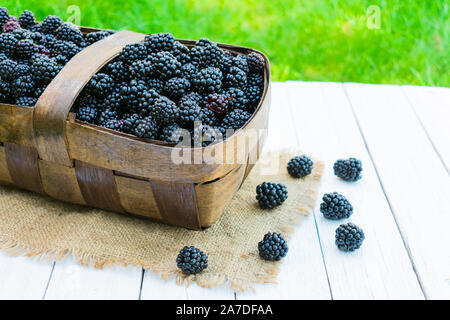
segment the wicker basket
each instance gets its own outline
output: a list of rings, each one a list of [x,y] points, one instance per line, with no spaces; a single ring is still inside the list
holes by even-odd
[[[232,162],[224,164],[174,164],[171,160],[172,146],[162,143],[143,141],[131,136],[77,121],[69,111],[76,98],[90,78],[103,66],[117,56],[126,44],[142,41],[146,35],[127,31],[121,31],[86,48],[74,57],[48,86],[34,108],[0,104],[0,182],[69,202],[96,207],[111,211],[136,215],[159,220],[169,224],[198,230],[211,225],[219,218],[253,166],[249,161],[245,163]],[[256,111],[248,123],[227,140],[208,147],[187,149],[193,158],[196,152],[217,152],[231,149],[235,153],[237,148],[236,139],[251,129],[266,129],[270,104],[270,72],[268,59],[263,55],[266,61],[265,86],[262,99]],[[245,151],[246,160],[260,157],[258,153],[265,141],[267,130],[259,137],[258,146]],[[241,47],[219,44],[219,46],[233,52],[247,54],[255,50]],[[195,45],[194,41],[178,40],[188,46]],[[84,28],[84,32],[98,31],[96,29]]]

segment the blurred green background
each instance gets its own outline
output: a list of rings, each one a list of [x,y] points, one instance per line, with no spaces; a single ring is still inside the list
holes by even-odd
[[[267,54],[272,63],[272,75],[274,80],[352,81],[357,82],[432,85],[450,86],[449,70],[450,42],[449,2],[445,0],[372,1],[282,0],[229,0],[225,1],[139,0],[81,1],[3,0],[1,6],[6,6],[12,15],[18,15],[25,9],[32,10],[41,21],[47,14],[57,14],[66,20],[70,15],[66,9],[72,4],[81,8],[81,25],[119,30],[126,29],[148,33],[171,32],[178,38],[195,39],[206,37],[214,41],[240,45],[259,49]],[[380,28],[369,28],[366,23],[374,17],[367,9],[372,5],[378,6],[380,15]]]

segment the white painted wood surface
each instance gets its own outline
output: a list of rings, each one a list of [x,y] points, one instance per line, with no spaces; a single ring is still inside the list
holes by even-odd
[[[313,214],[304,220],[290,240],[290,251],[282,265],[277,284],[255,286],[257,292],[235,293],[226,287],[207,289],[196,286],[177,286],[173,279],[165,281],[150,271],[144,273],[141,268],[117,267],[98,270],[77,265],[70,259],[53,264],[22,257],[11,257],[0,252],[0,299],[273,299],[408,299],[450,299],[450,234],[447,230],[450,225],[450,183],[448,170],[450,161],[450,89],[446,88],[307,82],[273,83],[273,96],[267,149],[298,147],[309,155],[326,162],[325,174],[319,194],[336,191],[346,196],[356,208],[351,218],[338,223],[325,220],[319,210],[319,198]],[[351,254],[341,253],[334,245],[334,231],[339,224],[350,220],[365,229],[366,239],[361,249]],[[332,166],[336,158],[355,156],[363,161],[363,179],[355,183],[345,183],[333,175]]]

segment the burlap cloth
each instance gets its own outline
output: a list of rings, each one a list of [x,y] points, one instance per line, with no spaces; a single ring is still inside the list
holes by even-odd
[[[193,231],[165,225],[160,223],[90,208],[65,203],[25,191],[8,187],[0,186],[0,249],[15,255],[23,255],[56,261],[72,255],[79,263],[100,268],[116,264],[135,265],[159,273],[164,280],[175,276],[177,283],[196,281],[200,286],[209,287],[228,283],[233,290],[245,290],[252,287],[253,283],[274,283],[280,262],[268,262],[259,258],[257,244],[268,231],[282,232],[288,239],[294,228],[313,208],[323,169],[323,163],[316,161],[312,175],[302,179],[291,178],[286,171],[286,164],[292,154],[285,152],[280,154],[263,155],[219,221],[205,231]],[[186,245],[194,245],[208,254],[209,267],[196,276],[185,277],[177,268],[175,260],[180,249]],[[272,210],[260,210],[255,199],[255,187],[263,181],[282,183],[287,186],[289,196],[283,205]]]

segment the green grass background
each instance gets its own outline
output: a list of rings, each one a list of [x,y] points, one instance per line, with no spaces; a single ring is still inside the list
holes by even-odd
[[[355,81],[359,82],[450,86],[449,69],[450,41],[449,2],[445,0],[372,1],[282,0],[231,0],[223,1],[201,0],[152,0],[140,1],[136,0],[84,1],[3,0],[1,6],[6,6],[11,14],[18,15],[25,9],[33,10],[40,21],[48,14],[58,14],[64,19],[68,18],[67,8],[72,4],[81,8],[81,24],[98,28],[125,29],[149,33],[170,32],[179,38],[194,39],[207,37],[214,41],[246,46],[258,49],[266,53],[271,61],[273,80]],[[368,17],[366,10],[371,5],[377,5],[381,10],[380,29],[369,29],[366,25]]]

